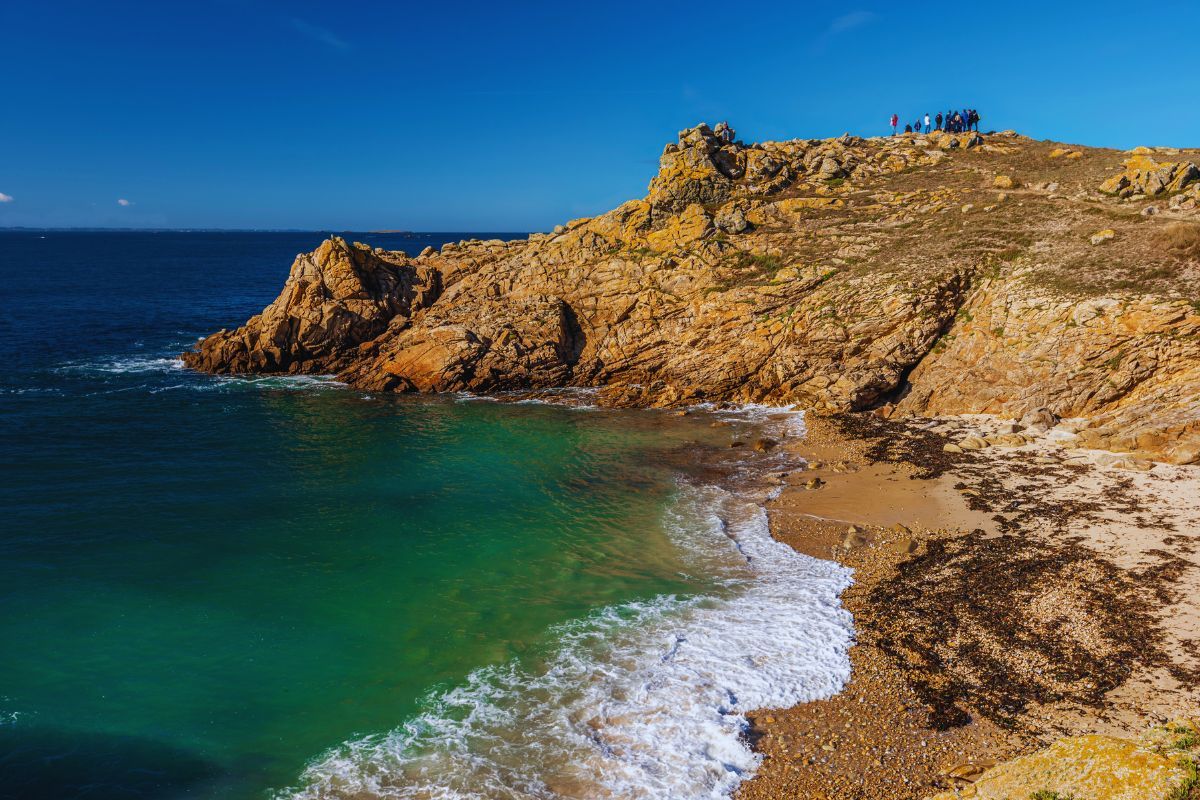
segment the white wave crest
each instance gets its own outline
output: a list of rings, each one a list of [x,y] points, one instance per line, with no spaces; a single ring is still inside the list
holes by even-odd
[[[265,374],[261,375],[220,375],[208,376],[215,385],[234,387],[256,387],[270,389],[291,389],[295,390],[345,388],[347,384],[330,375],[278,374]]]
[[[138,356],[108,356],[95,359],[66,362],[53,371],[62,374],[101,376],[106,383],[118,382],[125,376],[147,376],[148,384],[122,385],[118,388],[93,393],[98,394],[145,391],[151,394],[178,391],[201,392],[224,391],[251,388],[274,390],[303,390],[344,388],[346,384],[329,375],[284,374],[210,375],[190,371],[178,355],[142,355]],[[171,382],[159,382],[163,377],[175,379]]]
[[[840,606],[839,594],[850,582],[850,571],[834,563],[807,557],[770,537],[765,511],[756,503],[717,488],[683,486],[667,522],[695,567],[716,575],[723,589],[711,596],[684,599],[672,597],[608,608],[559,631],[559,646],[539,668],[524,668],[515,662],[474,672],[464,685],[427,699],[426,711],[390,733],[350,741],[312,763],[302,777],[302,786],[277,795],[298,798],[380,797],[431,800],[501,798],[515,800],[570,798],[690,799],[727,797],[759,764],[744,740],[745,712],[829,697],[849,679],[848,651],[853,638],[850,614]]]
[[[76,372],[110,374],[145,373],[169,373],[186,369],[181,357],[145,356],[123,356],[121,357],[109,357],[88,361],[67,362],[57,370],[63,372]]]
[[[711,403],[703,403],[690,407],[694,410],[704,411],[719,419],[748,422],[761,425],[777,435],[788,437],[803,437],[806,432],[804,411],[792,405],[778,406],[750,403],[719,407]]]

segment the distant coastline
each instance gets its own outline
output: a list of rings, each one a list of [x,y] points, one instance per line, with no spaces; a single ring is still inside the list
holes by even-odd
[[[334,235],[346,236],[355,234],[394,235],[428,237],[499,237],[524,238],[530,235],[530,231],[427,231],[376,229],[367,230],[357,229],[307,228],[218,228],[196,227],[112,227],[98,226],[92,227],[80,226],[54,227],[0,226],[0,232],[69,232],[92,233],[117,232],[140,233],[306,233],[325,236]]]

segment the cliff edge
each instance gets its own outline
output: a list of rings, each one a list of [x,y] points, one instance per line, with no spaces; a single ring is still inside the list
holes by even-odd
[[[598,388],[601,403],[670,406],[709,401],[795,403],[821,414],[876,408],[882,414],[987,413],[1048,423],[1067,418],[1083,444],[1179,463],[1200,462],[1200,153],[1159,148],[1126,152],[1040,142],[1015,134],[934,134],[742,144],[701,124],[666,146],[645,197],[520,241],[464,241],[412,256],[330,238],[312,253],[298,256],[280,297],[237,330],[217,332],[183,355],[189,367],[212,372],[335,373],[353,385],[374,390],[487,392],[567,386]]]

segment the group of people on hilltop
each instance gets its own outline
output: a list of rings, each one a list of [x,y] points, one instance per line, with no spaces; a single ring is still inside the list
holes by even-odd
[[[979,132],[980,115],[976,109],[964,109],[947,111],[944,116],[940,111],[932,119],[928,112],[914,122],[905,124],[904,133],[928,133],[932,130],[944,131],[950,133],[959,133],[971,131]],[[895,136],[899,133],[899,116],[893,112],[889,120]]]

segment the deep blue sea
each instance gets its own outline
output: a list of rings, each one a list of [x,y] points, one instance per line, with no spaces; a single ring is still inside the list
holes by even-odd
[[[325,235],[306,233],[0,231],[0,783],[0,798],[268,798],[273,797],[534,798],[713,798],[726,796],[758,763],[741,737],[745,710],[828,695],[847,677],[850,624],[836,597],[849,578],[838,566],[800,556],[769,538],[759,496],[707,484],[695,464],[730,460],[729,441],[769,425],[796,434],[801,422],[756,409],[677,417],[659,412],[615,411],[457,397],[375,396],[321,377],[214,377],[184,370],[177,354],[210,331],[239,324],[277,296],[295,254],[315,248]],[[346,238],[412,253],[469,235],[346,234]]]

